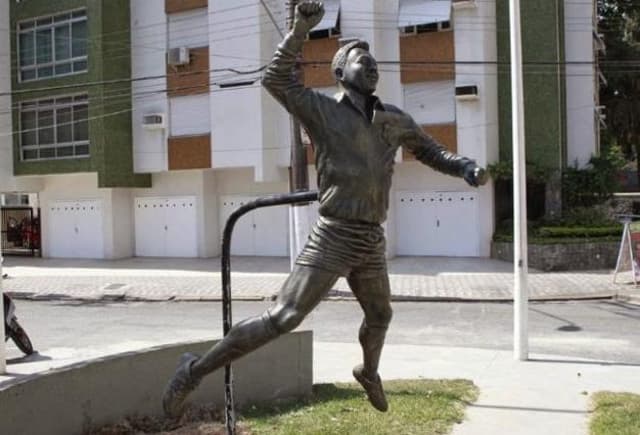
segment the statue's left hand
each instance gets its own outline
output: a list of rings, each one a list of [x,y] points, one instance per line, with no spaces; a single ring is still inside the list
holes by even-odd
[[[474,187],[478,187],[487,183],[488,179],[488,175],[485,169],[479,166],[475,165],[475,163],[471,163],[465,167],[463,177],[466,182],[470,185]]]

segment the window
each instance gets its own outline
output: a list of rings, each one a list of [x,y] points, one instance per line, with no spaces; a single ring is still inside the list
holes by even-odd
[[[36,101],[24,102],[20,103],[20,141],[21,157],[23,161],[85,157],[89,156],[88,107],[88,95],[75,95]]]
[[[87,56],[87,17],[85,9],[27,21],[18,22],[18,45],[20,81],[28,81],[72,74],[86,72],[88,67]]]
[[[443,22],[423,24],[414,26],[407,26],[403,28],[403,34],[409,34],[422,33],[435,32],[447,30],[451,30],[451,21],[443,21]]]
[[[452,29],[451,14],[452,4],[451,0],[399,0],[398,27],[402,29],[402,33],[406,34],[435,32]]]
[[[322,19],[311,31],[308,36],[309,39],[324,39],[333,36],[337,36],[341,34],[340,29],[340,0],[325,0],[324,3],[325,13]]]

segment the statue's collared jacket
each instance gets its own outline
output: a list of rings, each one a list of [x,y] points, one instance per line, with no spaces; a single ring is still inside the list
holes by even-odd
[[[290,33],[279,46],[262,80],[263,85],[282,105],[304,125],[315,147],[320,206],[319,213],[323,216],[344,220],[379,224],[385,221],[389,202],[389,194],[396,150],[401,146],[413,153],[418,160],[443,173],[461,177],[467,164],[474,164],[473,161],[450,152],[423,131],[410,117],[395,106],[383,104],[375,96],[374,115],[372,120],[353,103],[345,93],[340,93],[333,98],[304,87],[294,73],[296,60],[304,41]]]

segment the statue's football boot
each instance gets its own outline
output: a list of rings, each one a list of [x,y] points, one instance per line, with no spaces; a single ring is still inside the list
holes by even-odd
[[[169,417],[178,417],[182,414],[184,402],[186,398],[198,385],[201,379],[194,379],[191,373],[191,365],[201,357],[192,353],[185,353],[180,357],[179,364],[173,377],[166,386],[163,394],[162,403],[165,414]]]
[[[381,379],[377,373],[374,380],[369,378],[364,374],[364,365],[359,365],[353,368],[353,375],[355,378],[362,386],[365,390],[368,398],[374,408],[382,412],[386,412],[388,409],[388,405],[382,385]]]

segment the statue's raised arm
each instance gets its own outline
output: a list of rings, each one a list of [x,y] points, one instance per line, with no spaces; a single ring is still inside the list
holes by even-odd
[[[290,112],[294,112],[291,102],[299,99],[305,88],[295,75],[297,57],[301,53],[305,38],[312,28],[319,23],[324,15],[324,7],[321,1],[306,1],[296,5],[293,25],[291,30],[280,44],[271,62],[267,68],[262,81],[263,86]]]

